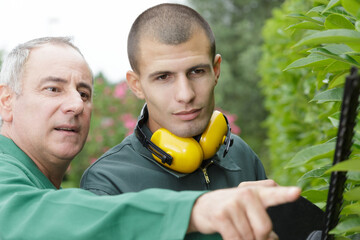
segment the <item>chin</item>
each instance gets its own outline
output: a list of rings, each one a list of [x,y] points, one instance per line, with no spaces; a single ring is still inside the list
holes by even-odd
[[[80,149],[72,149],[68,148],[66,149],[65,147],[64,151],[58,153],[58,155],[60,159],[69,160],[73,160],[77,154],[82,150]]]
[[[180,129],[179,129],[173,132],[176,135],[180,137],[186,138],[189,137],[193,137],[201,134],[205,129],[206,128],[202,129],[195,129],[188,127],[190,128]]]

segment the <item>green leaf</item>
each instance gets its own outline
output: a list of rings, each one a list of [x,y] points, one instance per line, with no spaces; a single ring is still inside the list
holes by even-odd
[[[307,12],[306,15],[308,16],[313,14],[314,13],[318,15],[322,14],[323,10],[324,12],[325,6],[321,5],[314,7]]]
[[[343,214],[347,215],[354,214],[360,215],[360,203],[358,202],[356,202],[356,203],[348,205],[343,208],[343,210],[341,210],[341,214]]]
[[[340,4],[340,0],[331,0],[323,11],[322,13],[326,12],[327,11],[335,6],[336,6]]]
[[[356,171],[360,172],[360,159],[358,158],[352,158],[354,159],[347,160],[339,163],[329,169],[328,169],[327,173],[335,171]]]
[[[347,173],[347,177],[348,181],[351,181],[359,183],[360,181],[360,172],[355,171],[351,171]]]
[[[310,161],[313,161],[319,159],[325,158],[329,158],[333,156],[334,152],[335,142],[330,142],[332,143],[326,143],[314,146],[312,146],[302,150],[295,155],[289,162],[286,166],[285,168],[291,168],[301,166],[305,164]]]
[[[335,75],[331,80],[329,84],[328,88],[331,89],[342,86],[344,85],[346,78],[346,77],[348,74],[348,70],[341,72]],[[348,63],[347,66],[349,66]],[[341,62],[336,62],[339,63]]]
[[[320,24],[312,22],[304,21],[296,24],[290,25],[287,29],[286,27],[287,31],[289,29],[306,29],[317,30],[321,30],[325,29],[322,23],[320,26]]]
[[[339,119],[331,118],[333,117],[328,117],[331,123],[334,127],[338,127],[339,125]]]
[[[312,190],[303,191],[301,195],[313,203],[324,202],[326,202],[328,193],[328,189],[318,190],[310,189]]]
[[[295,19],[302,20],[312,22],[319,24],[323,24],[323,23],[320,18],[312,18],[307,16],[303,14],[298,13],[294,13],[289,15],[288,16],[288,17],[297,18]]]
[[[355,27],[356,31],[360,31],[360,21],[359,20],[355,22]]]
[[[333,102],[338,101],[342,101],[343,95],[343,88],[335,88],[333,89],[327,90],[316,95],[310,102],[317,101],[317,103],[322,103],[331,101]]]
[[[345,220],[337,225],[334,229],[329,232],[332,234],[341,234],[349,232],[360,232],[360,217],[356,218],[353,218]]]
[[[322,55],[340,61],[354,65],[359,66],[360,68],[360,64],[353,58],[347,54],[340,54],[333,52],[329,51],[326,47],[318,47],[320,48],[315,48],[310,50],[311,53]]]
[[[360,44],[356,43],[347,42],[346,45],[347,45],[353,49],[355,51],[360,52]]]
[[[341,3],[343,7],[346,11],[354,16],[354,17],[359,18],[360,14],[360,1],[358,0],[342,0]]]
[[[360,202],[356,202],[356,203],[345,206],[341,212],[341,213],[346,215],[355,214],[360,215]]]
[[[358,188],[354,188],[344,193],[344,197],[346,200],[353,201],[360,200],[360,187],[356,187]]]
[[[324,49],[333,54],[338,54],[336,55],[345,54],[358,54],[358,53],[353,51],[350,47],[344,44],[329,44],[321,48]],[[310,52],[312,51],[311,49]]]
[[[355,26],[346,18],[338,14],[330,14],[325,20],[324,24],[325,28],[330,29],[355,29]]]
[[[307,179],[317,178],[321,178],[327,170],[328,168],[329,170],[329,166],[324,166],[326,167],[317,168],[319,169],[314,169],[310,171],[305,173],[298,181],[299,182],[300,182]]]
[[[335,14],[339,14],[345,17],[346,17],[350,18],[355,19],[354,16],[349,13],[341,6],[337,6],[335,7],[334,7],[330,9],[325,13],[329,14],[333,13]]]
[[[345,29],[329,29],[331,30],[320,31],[305,37],[296,44],[293,46],[296,47],[306,45],[312,45],[328,43],[355,43],[359,44],[360,42],[360,32],[358,32],[353,30]]]
[[[316,54],[312,53],[314,54],[309,54],[307,57],[299,59],[293,62],[286,67],[283,71],[286,71],[290,69],[300,68],[307,67],[316,67],[325,66],[330,64],[335,61],[334,60],[324,56],[317,54]]]
[[[339,240],[351,240],[353,239],[343,236],[336,236],[336,238],[334,239]]]

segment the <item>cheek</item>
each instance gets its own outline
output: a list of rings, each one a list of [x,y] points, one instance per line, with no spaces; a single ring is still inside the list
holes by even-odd
[[[82,116],[83,120],[83,124],[87,126],[89,128],[90,123],[92,114],[92,109],[90,108],[85,108],[83,113]]]
[[[207,83],[203,83],[203,84],[197,87],[197,92],[196,90],[197,97],[199,97],[204,100],[210,100],[212,99],[214,95],[214,91],[215,85],[211,83],[211,85],[208,81]]]
[[[17,120],[27,122],[30,118],[36,125],[37,120],[39,119],[42,114],[42,109],[46,106],[42,105],[35,104],[30,101],[23,100],[19,100],[18,102],[17,100],[13,106],[13,117],[15,121]]]
[[[170,88],[158,87],[155,86],[155,87],[148,88],[144,90],[144,97],[146,101],[147,102],[155,105],[159,107],[159,106],[163,106],[168,104],[171,99],[170,97],[173,96],[172,91]]]

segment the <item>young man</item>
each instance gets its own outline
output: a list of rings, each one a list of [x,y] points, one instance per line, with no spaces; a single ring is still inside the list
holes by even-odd
[[[271,230],[271,222],[265,211],[266,207],[294,200],[299,197],[300,190],[296,188],[257,186],[246,186],[225,190],[214,191],[209,193],[191,191],[179,193],[167,190],[149,190],[117,196],[99,196],[81,189],[59,189],[66,170],[72,160],[84,145],[89,128],[92,104],[93,78],[88,65],[79,50],[66,38],[43,38],[30,41],[15,48],[4,61],[0,75],[0,115],[2,122],[0,133],[0,239],[25,239],[29,240],[68,239],[184,239],[186,232],[220,233],[224,239],[245,238],[242,236],[254,236],[258,239],[276,239]],[[256,202],[253,206],[244,208],[245,200]]]
[[[138,98],[145,100],[146,104],[134,133],[106,153],[84,173],[81,183],[81,187],[99,194],[107,194],[112,195],[129,192],[134,192],[150,188],[162,188],[176,190],[212,190],[238,186],[241,182],[262,180],[266,179],[265,171],[259,159],[247,144],[238,136],[231,134],[223,117],[222,124],[212,123],[211,118],[215,108],[214,90],[220,75],[221,56],[216,53],[214,35],[208,23],[195,11],[189,7],[177,4],[160,4],[145,11],[136,19],[130,31],[128,39],[128,54],[132,70],[127,73],[127,81],[129,86]],[[217,130],[225,126],[225,130],[220,135],[208,133],[209,128]],[[196,145],[201,145],[193,139],[205,139],[200,148],[201,153],[197,155]],[[180,153],[180,158],[173,154],[172,158],[165,155],[166,149],[174,154]],[[161,145],[155,143],[158,134],[161,138]],[[163,138],[163,129],[167,129],[171,134],[167,132]],[[159,153],[160,162],[153,156]],[[226,144],[221,144],[222,138],[226,138]],[[215,144],[209,143],[214,140]]]

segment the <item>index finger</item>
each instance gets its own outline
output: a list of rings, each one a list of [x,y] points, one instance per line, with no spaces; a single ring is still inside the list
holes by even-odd
[[[239,187],[259,187],[263,186],[268,187],[274,187],[279,185],[273,180],[271,179],[267,179],[265,180],[249,181],[245,181],[240,183],[238,186]]]
[[[269,187],[259,188],[259,192],[258,192],[263,204],[266,208],[272,206],[294,201],[300,197],[301,189],[298,187],[283,187],[279,186],[277,187]]]

